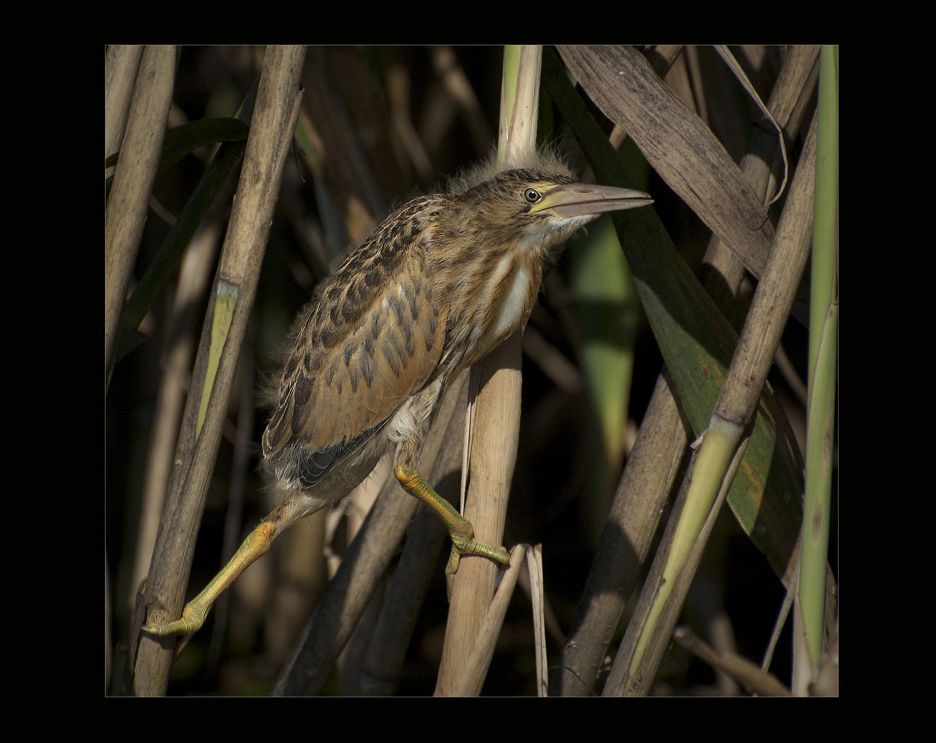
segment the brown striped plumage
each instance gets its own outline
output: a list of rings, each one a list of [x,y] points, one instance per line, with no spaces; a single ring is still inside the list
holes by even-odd
[[[542,156],[530,167],[468,178],[454,192],[417,197],[390,214],[319,289],[313,301],[303,311],[277,393],[277,405],[262,438],[264,469],[282,494],[282,504],[249,536],[232,561],[185,610],[181,621],[146,628],[155,634],[194,633],[218,594],[283,531],[303,517],[342,498],[368,475],[383,454],[393,449],[395,474],[406,490],[434,509],[449,529],[454,545],[447,572],[453,575],[461,555],[483,555],[506,565],[507,552],[474,541],[471,525],[429,487],[417,470],[418,453],[434,406],[448,382],[525,324],[539,291],[546,260],[574,231],[603,212],[651,203],[646,193],[578,184],[566,167]]]

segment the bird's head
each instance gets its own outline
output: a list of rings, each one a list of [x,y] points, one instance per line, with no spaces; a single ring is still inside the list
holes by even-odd
[[[606,212],[628,209],[651,204],[653,200],[647,193],[630,189],[581,183],[561,164],[541,161],[533,167],[508,170],[495,173],[457,196],[475,229],[501,233],[502,239],[508,242],[519,241],[541,254],[570,237],[574,231]]]

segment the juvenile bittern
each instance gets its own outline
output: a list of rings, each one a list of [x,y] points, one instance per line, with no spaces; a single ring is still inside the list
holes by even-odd
[[[578,183],[569,171],[550,156],[537,155],[531,167],[498,172],[480,170],[449,193],[417,197],[390,214],[319,289],[297,320],[293,346],[278,387],[278,403],[262,438],[263,466],[282,496],[282,503],[248,536],[230,562],[184,610],[180,620],[143,629],[157,635],[190,634],[198,630],[215,599],[250,564],[268,550],[273,539],[301,519],[343,498],[370,473],[384,453],[394,450],[394,474],[404,489],[430,507],[447,526],[453,543],[446,574],[452,577],[462,555],[483,556],[508,565],[507,551],[475,541],[472,525],[434,491],[417,469],[419,451],[434,406],[448,383],[526,323],[540,288],[544,268],[550,256],[573,232],[602,213],[650,204],[650,196],[639,191]]]

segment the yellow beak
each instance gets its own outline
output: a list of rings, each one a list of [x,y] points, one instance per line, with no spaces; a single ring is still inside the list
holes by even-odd
[[[530,213],[540,213],[549,212],[562,219],[633,208],[651,204],[654,200],[646,193],[630,189],[580,183],[576,183],[549,187],[542,192],[543,199],[531,207]]]

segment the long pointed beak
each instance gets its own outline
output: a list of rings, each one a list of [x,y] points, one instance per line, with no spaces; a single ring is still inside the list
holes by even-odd
[[[633,208],[651,204],[654,200],[646,193],[630,189],[580,183],[555,186],[543,191],[543,199],[529,210],[533,213],[549,212],[562,219]]]

